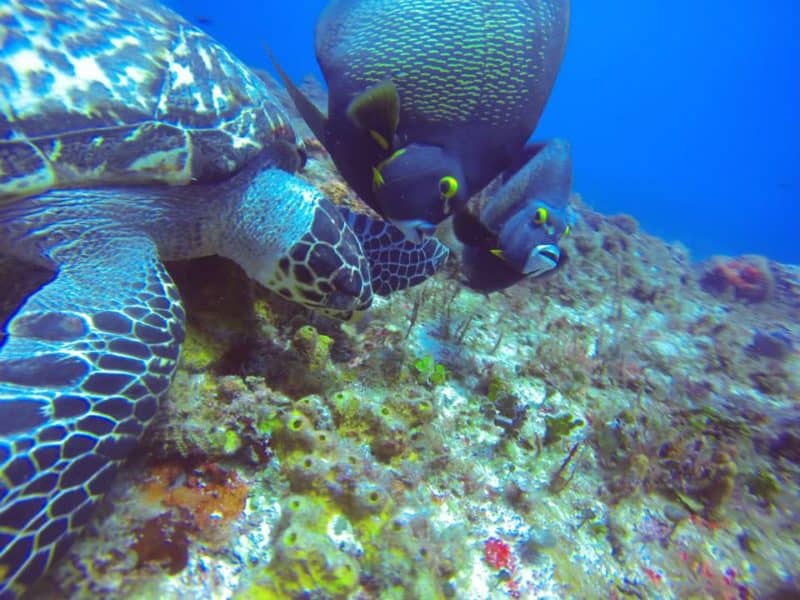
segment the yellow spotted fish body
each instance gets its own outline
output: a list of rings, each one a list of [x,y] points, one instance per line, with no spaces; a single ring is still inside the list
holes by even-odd
[[[368,88],[389,80],[397,89],[400,105],[397,133],[403,141],[435,144],[458,151],[472,194],[479,190],[511,162],[534,130],[551,91],[565,51],[569,16],[569,0],[332,0],[316,25],[316,54],[329,88],[329,136],[349,137],[346,110],[352,99]],[[350,153],[370,161],[380,154],[376,150],[350,148]],[[356,136],[351,140],[336,140],[341,147],[365,142]]]

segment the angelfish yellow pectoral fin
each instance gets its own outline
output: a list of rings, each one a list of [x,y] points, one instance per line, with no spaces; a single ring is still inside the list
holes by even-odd
[[[501,249],[495,248],[497,249],[491,249],[490,252],[493,255],[501,259],[504,259],[503,251]]]
[[[357,126],[367,131],[372,138],[383,150],[388,151],[390,147],[399,123],[400,102],[396,86],[390,81],[386,81],[371,87],[352,99],[347,109],[347,116]]]
[[[379,132],[375,130],[370,130],[369,133],[372,138],[383,150],[388,151],[390,147],[388,140]]]

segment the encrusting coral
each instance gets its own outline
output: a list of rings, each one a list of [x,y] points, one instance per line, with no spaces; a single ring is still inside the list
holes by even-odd
[[[735,258],[720,256],[712,257],[704,267],[700,280],[703,288],[718,294],[731,293],[735,298],[753,302],[764,302],[774,295],[775,283],[768,261],[765,257],[756,255],[747,255]]]

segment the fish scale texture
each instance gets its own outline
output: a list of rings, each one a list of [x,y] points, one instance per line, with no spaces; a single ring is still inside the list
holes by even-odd
[[[403,102],[401,117],[410,115],[422,122],[445,122],[449,124],[478,123],[515,130],[519,128],[532,129],[540,112],[531,107],[543,107],[555,78],[560,61],[551,59],[563,53],[568,15],[561,2],[553,0],[484,0],[469,2],[458,0],[377,0],[357,2],[339,0],[331,3],[321,18],[317,30],[317,55],[334,97],[345,97],[391,77]]]

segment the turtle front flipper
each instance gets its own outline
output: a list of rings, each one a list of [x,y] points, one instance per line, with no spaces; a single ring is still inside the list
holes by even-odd
[[[340,205],[339,210],[358,237],[369,263],[373,292],[385,296],[397,291],[420,284],[435,273],[446,261],[449,251],[446,246],[433,237],[426,238],[420,243],[415,243],[407,239],[401,230],[387,221],[373,218],[365,214],[354,212]]]
[[[119,465],[137,443],[165,392],[175,371],[184,334],[184,315],[177,289],[160,261],[153,241],[139,233],[98,228],[73,239],[68,238],[45,252],[56,268],[54,279],[28,298],[8,324],[6,342],[0,349],[0,599],[14,598],[38,578],[71,543],[110,484]],[[53,228],[45,237],[58,240],[59,232]]]

